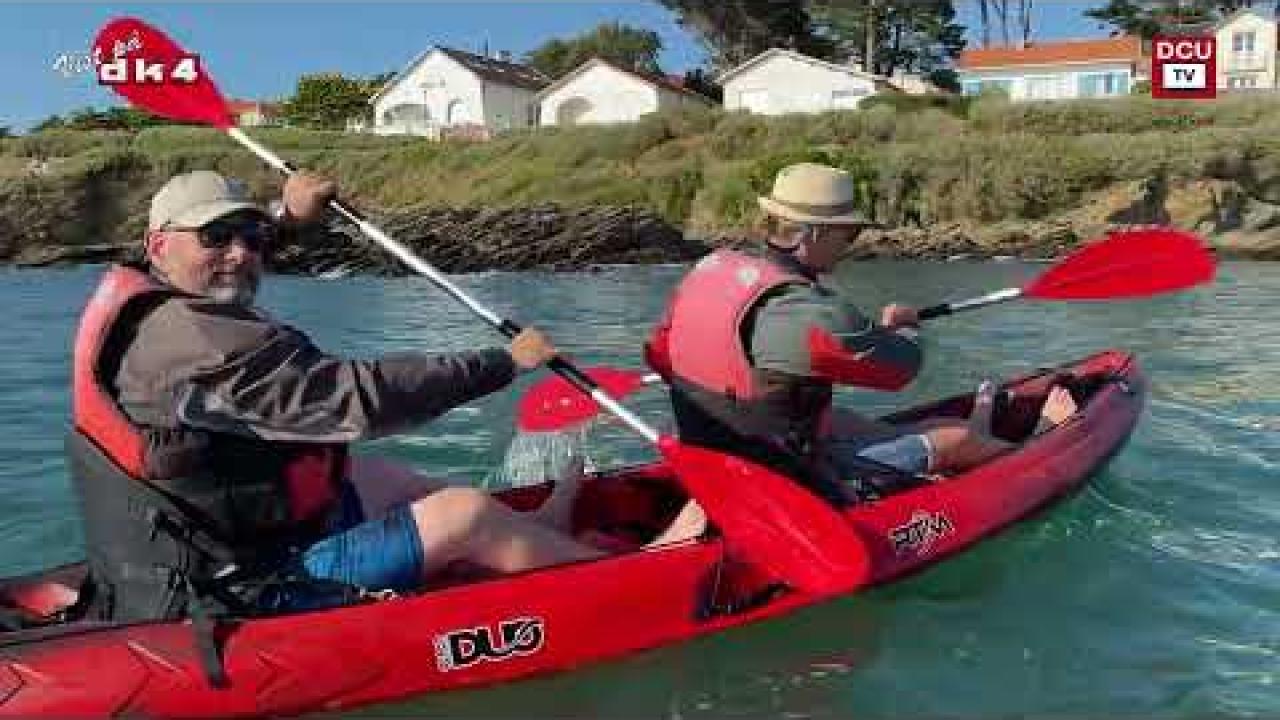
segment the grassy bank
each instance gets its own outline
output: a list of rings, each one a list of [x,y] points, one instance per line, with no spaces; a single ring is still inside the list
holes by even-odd
[[[1042,220],[1077,209],[1096,191],[1153,177],[1175,184],[1228,179],[1246,195],[1270,203],[1280,202],[1280,99],[1235,97],[1211,102],[1169,102],[1142,98],[1013,105],[998,100],[923,101],[912,97],[855,110],[818,115],[766,118],[706,109],[647,117],[638,124],[620,127],[547,128],[514,133],[484,144],[434,143],[422,140],[278,129],[262,130],[254,135],[304,166],[337,176],[349,194],[362,204],[391,209],[427,205],[510,207],[550,202],[572,205],[637,204],[659,211],[668,220],[700,235],[736,232],[757,218],[754,198],[782,165],[802,160],[827,162],[848,169],[857,178],[860,202],[876,218],[892,224]],[[49,132],[0,141],[0,201],[7,207],[2,223],[24,222],[32,202],[57,204],[56,196],[88,213],[92,222],[137,222],[146,197],[165,177],[186,169],[213,168],[243,176],[265,193],[278,182],[258,161],[218,133],[200,128],[173,127],[124,132]],[[76,207],[52,208],[69,219],[79,218]],[[48,160],[43,172],[32,172],[33,162]]]

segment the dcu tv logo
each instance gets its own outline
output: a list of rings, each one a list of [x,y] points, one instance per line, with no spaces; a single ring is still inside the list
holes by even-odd
[[[1207,99],[1216,97],[1217,81],[1216,54],[1216,38],[1212,36],[1155,36],[1152,42],[1152,57],[1151,80],[1153,97],[1165,99]]]
[[[436,653],[437,667],[443,672],[465,668],[484,661],[504,661],[517,656],[534,654],[542,649],[545,636],[543,619],[538,618],[517,618],[500,621],[496,629],[489,626],[456,630],[436,636],[433,641]]]

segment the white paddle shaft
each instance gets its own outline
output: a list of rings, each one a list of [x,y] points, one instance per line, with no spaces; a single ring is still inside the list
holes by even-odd
[[[404,245],[335,199],[330,201],[330,207],[355,225],[368,237],[409,267],[424,276],[501,332],[510,336],[519,331],[519,326],[501,317],[471,297],[431,265],[417,256]],[[550,365],[552,369],[582,391],[586,392],[601,406],[647,440],[655,444],[659,441],[659,433],[636,415],[619,403],[574,366],[557,357]],[[269,149],[254,140],[237,127],[228,127],[225,132],[272,167],[286,175],[293,175],[297,170]]]

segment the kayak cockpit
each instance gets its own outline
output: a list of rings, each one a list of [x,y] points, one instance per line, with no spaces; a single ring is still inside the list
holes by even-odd
[[[592,476],[584,482],[572,514],[573,535],[600,548],[622,553],[641,549],[671,523],[689,497],[666,465],[661,462],[618,469]],[[1012,442],[1024,442],[1032,432],[1047,394],[1056,385],[1068,388],[1079,408],[1079,416],[1090,415],[1090,406],[1101,390],[1111,385],[1141,380],[1127,371],[1132,358],[1126,353],[1110,352],[1096,355],[1080,363],[1019,378],[1003,385],[993,418],[993,434]],[[75,619],[78,591],[86,573],[83,563],[0,581],[0,632],[62,624]],[[966,418],[973,409],[973,393],[963,393],[937,402],[880,418],[886,422],[907,423],[933,418]],[[505,490],[496,496],[518,510],[537,508],[550,492],[549,484]],[[460,568],[430,582],[423,593],[495,578],[491,573]],[[856,505],[860,510],[897,496],[907,494],[921,486],[907,482],[888,482],[888,490],[876,500]],[[949,483],[949,478],[931,478],[935,482]],[[1047,438],[1056,435],[1056,429],[1040,437]],[[704,542],[718,542],[713,533]]]

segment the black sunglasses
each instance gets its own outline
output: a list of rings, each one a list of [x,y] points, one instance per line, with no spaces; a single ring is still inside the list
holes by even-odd
[[[197,240],[202,247],[209,250],[226,250],[238,237],[247,250],[257,253],[262,253],[276,240],[276,229],[272,223],[262,220],[245,220],[235,221],[218,219],[210,222],[198,228],[173,228],[197,232]]]

